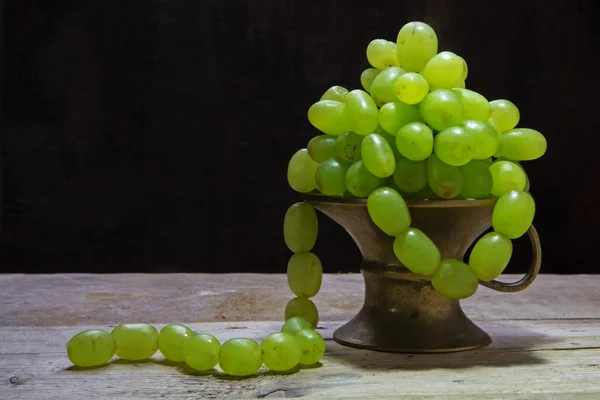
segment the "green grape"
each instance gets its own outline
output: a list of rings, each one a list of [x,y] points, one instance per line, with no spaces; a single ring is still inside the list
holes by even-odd
[[[477,275],[479,280],[484,281],[489,281],[495,279],[501,275],[511,259],[513,248],[511,240],[506,236],[501,233],[495,232],[490,232],[479,239],[473,248],[469,258],[469,266],[474,270]]]
[[[460,193],[460,195],[467,199],[477,199],[489,197],[493,183],[492,176],[486,163],[479,160],[473,160],[468,163],[458,168],[463,178],[463,184]]]
[[[93,367],[100,366],[107,363],[114,355],[116,350],[116,345],[115,340],[112,335],[105,331],[101,330],[87,330],[78,333],[70,339],[67,345],[67,354],[69,359],[75,366],[82,367]]]
[[[446,164],[454,166],[459,166],[467,164],[473,157],[475,150],[475,141],[469,132],[460,127],[450,127],[437,134],[434,140],[434,149],[437,156]]]
[[[361,146],[364,136],[349,131],[337,137],[335,149],[335,154],[340,158],[344,160],[353,162],[361,159]]]
[[[375,101],[376,105],[380,107],[386,103],[394,101],[397,101],[394,89],[394,84],[397,78],[405,72],[405,70],[399,67],[393,66],[382,70],[375,78],[372,83],[370,92],[374,101]]]
[[[477,291],[479,283],[477,275],[473,269],[463,262],[455,259],[442,259],[438,268],[433,275],[431,282],[435,290],[440,294],[452,299],[462,299],[470,297]]]
[[[499,134],[510,130],[516,127],[520,119],[520,113],[517,107],[511,101],[502,99],[503,100],[495,100],[490,102],[491,111],[491,115],[489,119],[489,122]]]
[[[419,107],[422,117],[430,127],[438,131],[442,131],[450,127],[460,125],[464,119],[464,112],[462,104],[458,96],[449,90],[443,89],[437,89],[432,91],[424,98]]]
[[[395,169],[395,159],[393,151],[387,140],[380,135],[373,133],[365,137],[362,143],[361,148],[362,160],[367,170],[377,177],[384,178],[392,175]]]
[[[169,324],[162,328],[158,337],[158,346],[161,353],[166,359],[175,362],[183,362],[185,359],[182,349],[182,345],[185,340],[194,334],[194,332],[186,326],[178,324]]]
[[[321,163],[327,160],[336,156],[336,140],[338,137],[330,135],[319,135],[314,137],[309,141],[307,146],[308,154],[312,160],[317,163]],[[316,173],[316,166],[315,171]]]
[[[427,160],[413,161],[402,156],[396,157],[396,168],[393,175],[393,180],[397,187],[404,192],[411,193],[419,192],[421,190],[427,185]]]
[[[421,102],[429,92],[429,86],[425,78],[421,75],[419,73],[409,72],[398,77],[394,84],[394,91],[397,98],[402,102],[408,104],[416,104]]]
[[[186,338],[180,346],[181,347],[180,351],[184,358],[186,364],[193,369],[200,371],[206,371],[215,367],[219,361],[219,356],[221,345],[219,341],[212,335],[203,333],[197,334],[193,334]]]
[[[387,132],[380,126],[378,126],[378,127],[374,133],[375,133],[383,137],[388,143],[392,149],[394,156],[399,155],[398,149],[397,149],[395,144],[396,142],[396,137],[393,135]]]
[[[533,221],[535,213],[535,203],[533,197],[527,192],[514,190],[500,196],[495,205],[492,216],[492,225],[495,231],[502,233],[511,239],[515,239],[520,237],[527,232]]]
[[[453,53],[448,51],[443,51],[431,58],[425,66],[422,72],[423,77],[427,80],[429,86],[434,87],[437,89],[454,89],[459,82],[464,81],[463,76],[465,75],[466,63],[462,58]]]
[[[284,228],[284,240],[288,248],[294,253],[305,252],[309,252],[315,244],[318,232],[318,220],[314,207],[308,203],[302,202],[298,202],[289,207],[285,214],[283,226]]]
[[[431,188],[428,184],[423,189],[415,193],[408,193],[408,194],[411,198],[426,199],[441,199]]]
[[[322,266],[318,257],[309,251],[304,253],[295,253],[289,260],[287,268],[287,276],[288,284],[291,290],[295,295],[309,298],[315,296],[320,290],[322,279]]]
[[[304,318],[300,316],[296,316],[289,319],[283,324],[281,331],[296,334],[303,330],[311,330],[315,328],[309,321]]]
[[[464,65],[464,69],[463,74],[461,77],[461,81],[462,81],[464,85],[464,83],[468,76],[468,67],[466,61],[462,57],[457,55],[457,57],[461,59],[463,61]]]
[[[300,296],[302,297],[296,297],[289,301],[286,306],[285,311],[285,319],[286,321],[293,317],[299,316],[302,317],[311,323],[312,326],[316,328],[318,324],[319,317],[318,310],[314,303],[310,299]]]
[[[326,345],[324,340],[318,332],[310,329],[304,329],[297,333],[295,337],[299,346],[301,351],[300,364],[305,365],[312,365],[320,361],[326,350]]]
[[[371,89],[372,83],[377,76],[381,71],[381,70],[374,68],[369,68],[364,70],[361,74],[360,80],[363,87],[367,92],[371,93]]]
[[[278,332],[269,335],[263,339],[261,346],[262,356],[265,366],[274,371],[279,371],[281,372],[290,370],[299,364],[301,356],[301,349],[294,334],[285,332]]]
[[[399,65],[408,71],[413,72],[417,72],[422,71],[430,59],[437,54],[438,46],[438,41],[435,31],[428,25],[422,22],[415,21],[405,24],[399,32],[397,39],[397,58]]]
[[[439,266],[441,258],[440,252],[438,248],[424,232],[416,228],[409,228],[396,237],[393,244],[393,248],[394,252],[402,264],[412,272],[421,275],[430,276],[436,271]]]
[[[517,161],[532,160],[539,158],[544,155],[547,149],[547,142],[544,136],[539,132],[535,130],[526,128],[519,128],[503,133],[499,138],[499,146],[495,156],[498,157],[502,156],[508,159]]]
[[[462,124],[463,129],[472,136],[475,142],[475,149],[473,159],[478,160],[488,159],[497,152],[499,144],[499,139],[498,135],[489,123],[472,120],[465,120]]]
[[[158,349],[158,331],[151,325],[139,323],[128,323],[119,325],[113,329],[111,333],[116,342],[116,355],[122,359],[129,360],[143,360],[152,357]]]
[[[361,159],[351,165],[347,170],[345,180],[348,191],[354,196],[363,198],[368,196],[373,191],[382,185],[384,181],[383,179],[374,175],[368,171]]]
[[[422,119],[417,108],[413,106],[396,101],[390,102],[382,106],[379,112],[379,124],[388,133],[395,136],[399,129],[405,125],[412,122],[422,122]]]
[[[336,159],[332,158],[320,164],[316,171],[315,177],[317,189],[323,194],[327,196],[341,196],[346,192],[345,178],[347,167],[346,163]]]
[[[439,196],[444,199],[451,199],[457,197],[462,190],[463,182],[463,178],[458,167],[446,164],[439,159],[436,154],[432,154],[428,160],[428,183],[432,190]]]
[[[341,102],[333,100],[322,100],[313,104],[308,111],[308,118],[310,123],[316,128],[326,134],[337,136],[349,130],[351,130],[350,125],[346,117],[346,105]]]
[[[464,80],[456,84],[454,88],[452,89],[466,89],[466,84]]]
[[[479,160],[479,161],[483,162],[485,165],[489,167],[492,163],[493,162],[491,158],[485,158],[487,159]]]
[[[348,90],[346,88],[339,86],[332,86],[324,93],[320,100],[332,100],[344,103],[345,99],[348,94]]]
[[[408,229],[411,223],[411,218],[409,210],[404,200],[400,194],[392,188],[386,187],[382,187],[377,189],[370,194],[367,201],[367,209],[373,223],[389,236],[397,236]]]
[[[287,179],[289,184],[292,189],[298,192],[307,193],[313,191],[316,187],[316,183],[315,176],[318,165],[310,156],[307,149],[300,149],[293,155],[288,164]]]
[[[477,92],[466,89],[454,87],[452,90],[460,99],[462,103],[464,111],[464,118],[467,120],[472,120],[484,122],[487,122],[491,114],[491,108],[490,104],[486,98]]]
[[[419,161],[427,159],[432,154],[434,143],[433,131],[426,125],[418,122],[414,122],[405,125],[399,129],[396,135],[396,147],[401,155],[413,161]]]
[[[378,122],[378,109],[375,103],[371,97],[367,92],[358,89],[350,92],[346,98],[346,112],[351,128],[351,130],[358,134],[365,135],[372,133],[377,128]]]
[[[508,161],[495,161],[489,168],[493,181],[493,185],[491,191],[492,195],[496,196],[500,196],[512,190],[523,190],[525,187],[527,179],[521,167],[515,163]]]
[[[398,66],[398,61],[396,55],[396,43],[382,39],[375,39],[370,42],[366,50],[366,54],[369,64],[378,69],[382,69],[393,66]]]
[[[530,181],[527,173],[523,166],[518,162],[515,162],[522,170],[525,175],[526,179],[526,183],[524,189],[523,187],[523,191],[529,192],[530,190]]]
[[[245,338],[235,338],[227,341],[222,345],[219,354],[219,365],[224,372],[232,376],[249,376],[254,374],[259,370],[263,363],[262,358],[261,346],[253,340]]]

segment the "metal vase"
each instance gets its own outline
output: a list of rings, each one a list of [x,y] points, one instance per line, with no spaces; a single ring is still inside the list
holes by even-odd
[[[441,295],[434,290],[428,277],[412,273],[398,260],[393,251],[393,238],[385,234],[373,224],[368,213],[365,199],[337,198],[312,195],[306,195],[303,199],[345,228],[362,252],[363,261],[360,269],[365,281],[365,298],[363,307],[355,317],[335,331],[334,340],[343,345],[380,351],[410,353],[431,353],[460,351],[478,348],[492,343],[490,336],[469,319],[464,313],[459,302]],[[412,226],[421,230],[437,245],[443,258],[455,258],[461,260],[472,243],[491,226],[491,218],[495,199],[479,200],[407,200],[412,219]],[[541,252],[538,236],[533,225],[528,232],[534,251],[534,261],[527,275],[516,283],[507,283],[493,281],[480,283],[493,289],[508,292],[523,290],[531,284],[537,275],[541,264]]]

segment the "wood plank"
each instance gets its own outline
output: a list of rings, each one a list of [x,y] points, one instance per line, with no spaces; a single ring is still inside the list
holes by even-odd
[[[495,340],[491,346],[478,350],[460,353],[433,355],[412,355],[381,353],[343,347],[329,339],[340,322],[324,322],[322,332],[327,339],[328,347],[321,367],[295,371],[290,374],[277,374],[262,370],[256,376],[245,379],[228,378],[217,370],[209,374],[197,374],[183,367],[164,362],[159,353],[149,362],[128,363],[116,361],[101,369],[78,370],[71,367],[63,347],[71,335],[90,326],[46,327],[0,327],[0,398],[20,399],[45,398],[77,399],[81,398],[160,399],[213,398],[217,399],[281,397],[338,398],[372,398],[375,390],[378,398],[397,398],[401,394],[412,399],[436,398],[445,399],[597,399],[600,385],[600,320],[579,320],[542,320],[488,321],[480,324]],[[280,324],[273,322],[223,322],[190,324],[194,330],[214,333],[221,341],[237,336],[259,339],[279,328]]]
[[[285,274],[176,274],[162,275],[140,274],[97,275],[85,274],[24,275],[0,275],[0,326],[63,326],[87,324],[113,324],[125,321],[153,321],[157,323],[185,322],[281,320],[286,302],[293,297],[287,286]],[[475,296],[462,302],[465,312],[475,321],[492,320],[578,318],[596,318],[600,316],[600,276],[580,275],[563,276],[543,275],[524,292],[510,294],[500,293],[481,287]],[[314,299],[320,311],[322,320],[345,321],[355,315],[362,305],[363,295],[363,281],[359,274],[329,274],[324,276],[322,290]],[[506,281],[517,280],[518,276],[508,275],[501,278]]]

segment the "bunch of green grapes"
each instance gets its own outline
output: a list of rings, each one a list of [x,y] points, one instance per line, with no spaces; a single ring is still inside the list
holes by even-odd
[[[249,376],[254,374],[264,365],[273,371],[289,371],[299,364],[308,365],[318,363],[325,351],[325,342],[316,329],[319,317],[317,308],[311,300],[320,290],[322,278],[322,267],[319,258],[309,251],[314,247],[318,231],[318,220],[314,209],[309,203],[297,203],[289,208],[284,219],[284,237],[286,245],[294,253],[289,260],[287,274],[290,289],[296,296],[288,304],[285,310],[285,322],[280,332],[269,335],[260,343],[248,338],[234,338],[221,344],[216,337],[207,333],[195,333],[185,325],[171,324],[161,329],[160,333],[151,325],[138,323],[120,324],[109,333],[101,330],[91,330],[78,333],[67,344],[68,357],[74,365],[82,367],[95,367],[107,364],[114,355],[126,360],[142,360],[150,358],[159,350],[166,359],[178,363],[185,362],[191,369],[208,372],[218,365],[227,374],[233,376]],[[327,146],[326,138],[312,141],[318,143],[316,150],[310,145],[312,154],[320,154]]]
[[[512,255],[512,240],[522,236],[530,228],[535,212],[535,203],[530,193],[530,182],[522,162],[538,159],[547,151],[546,137],[534,129],[518,127],[520,112],[514,103],[505,99],[489,101],[485,96],[467,87],[468,66],[465,59],[450,51],[439,51],[437,34],[429,24],[416,21],[405,24],[400,30],[395,42],[382,39],[373,39],[366,48],[366,59],[369,65],[360,75],[361,89],[349,90],[341,86],[332,86],[308,110],[308,120],[320,133],[291,158],[288,168],[288,180],[291,187],[301,193],[319,193],[326,196],[366,198],[368,211],[374,224],[387,234],[395,237],[394,250],[401,263],[413,272],[431,277],[432,286],[441,294],[453,298],[464,298],[476,293],[478,282],[495,279],[503,272]],[[410,226],[410,214],[404,198],[448,200],[496,199],[492,221],[494,231],[478,240],[467,263],[459,260],[444,259],[434,243],[421,230]],[[287,244],[294,253],[287,272],[300,270],[299,263],[315,265],[318,259],[305,249],[295,250]],[[292,308],[307,313],[313,306],[293,289],[299,297]],[[302,235],[312,239],[316,233],[309,219]],[[305,277],[314,286],[317,282],[310,271]]]
[[[286,320],[280,332],[269,335],[259,343],[249,338],[236,338],[226,341],[222,344],[214,336],[207,333],[194,333],[189,327],[179,324],[169,324],[162,328],[160,334],[152,325],[137,323],[129,323],[118,325],[111,333],[101,330],[87,330],[74,335],[67,344],[67,355],[71,362],[77,367],[97,367],[107,364],[115,355],[122,359],[137,361],[149,359],[159,350],[164,358],[175,363],[184,363],[192,369],[200,371],[211,371],[218,365],[222,371],[229,375],[242,377],[256,374],[263,365],[274,371],[285,371],[295,368],[298,364],[309,365],[317,364],[325,352],[325,342],[321,335],[314,330],[312,323],[299,315]]]

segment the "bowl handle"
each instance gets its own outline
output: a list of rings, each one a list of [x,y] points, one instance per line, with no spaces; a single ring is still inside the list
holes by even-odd
[[[526,275],[518,281],[509,283],[500,282],[495,280],[485,282],[480,280],[480,284],[492,289],[503,292],[516,292],[524,290],[531,285],[538,275],[541,265],[542,256],[541,247],[539,236],[534,226],[532,224],[527,232],[533,249],[533,261]]]

